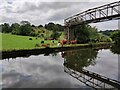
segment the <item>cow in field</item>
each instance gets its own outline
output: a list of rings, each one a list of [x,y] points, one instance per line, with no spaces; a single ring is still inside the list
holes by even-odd
[[[67,40],[61,40],[59,43],[63,46],[65,44],[67,44]]]
[[[51,44],[42,44],[42,46],[47,47],[51,46],[49,45]]]
[[[77,40],[72,40],[71,42],[70,40],[70,44],[77,44]]]

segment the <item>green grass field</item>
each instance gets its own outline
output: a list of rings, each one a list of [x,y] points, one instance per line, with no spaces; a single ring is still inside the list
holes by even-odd
[[[44,45],[45,44],[50,44],[51,49],[52,48],[57,47],[58,41],[59,40],[54,40],[54,43],[52,43],[52,40],[45,40],[43,39],[41,38],[36,39],[36,37],[23,36],[15,35],[8,34],[0,33],[0,52],[1,50],[4,51],[9,51],[16,50],[31,49],[40,48],[44,48],[41,43],[41,41],[43,41],[44,40]],[[82,46],[89,45],[89,43],[87,44],[75,44],[71,45],[73,44],[68,45],[64,45],[64,47],[71,46]],[[98,44],[104,44],[108,42],[101,42],[103,43],[99,42]],[[63,35],[61,35],[60,39],[63,39]],[[32,38],[32,40],[29,40],[29,38]],[[36,43],[37,45],[39,47],[36,47]]]
[[[36,48],[35,45],[38,44],[41,46],[41,42],[43,39],[40,38],[36,39],[36,37],[22,36],[16,35],[6,34],[0,33],[0,42],[3,42],[1,43],[3,44],[0,43],[0,50],[4,51],[11,50],[27,49],[32,49]],[[55,43],[53,45],[51,40],[47,40],[43,42],[46,44],[48,44],[48,43],[52,46],[56,45],[58,41],[55,41]],[[32,40],[29,40],[29,38],[32,38]],[[41,48],[43,47],[39,47]]]

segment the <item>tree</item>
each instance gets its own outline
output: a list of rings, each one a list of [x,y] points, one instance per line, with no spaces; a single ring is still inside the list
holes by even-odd
[[[2,26],[2,31],[3,33],[7,33],[11,32],[10,25],[8,23],[4,23]]]
[[[91,27],[90,25],[86,24],[84,22],[80,24],[81,25],[71,27],[71,29],[75,31],[74,33],[75,37],[75,38],[78,42],[79,43],[87,43],[91,40],[96,41],[94,40],[98,38],[98,32],[96,27]]]
[[[89,35],[90,39],[90,40],[94,40],[98,38],[98,32],[96,27],[91,27],[89,24],[88,27],[87,26],[89,33],[90,37]]]
[[[45,28],[52,31],[63,31],[64,29],[64,27],[63,26],[59,24],[55,24],[51,22],[47,24],[45,24]]]
[[[115,45],[114,43],[110,49],[114,54],[119,54],[120,56],[120,43],[116,43]]]
[[[79,44],[80,43],[87,43],[89,41],[89,37],[90,35],[86,24],[82,23],[81,25],[76,26],[70,29],[74,29],[76,31],[74,33],[76,38]]]
[[[99,32],[105,35],[110,36],[110,32],[111,34],[113,31],[113,30],[104,30],[106,31],[101,31]]]
[[[61,35],[61,33],[57,32],[53,32],[51,35],[52,38],[54,39],[58,39]]]
[[[31,22],[25,21],[21,21],[20,24],[21,22],[20,31],[20,35],[29,36],[31,35],[32,27],[30,23]]]
[[[120,43],[120,31],[116,31],[110,34],[112,35],[109,37],[111,37],[114,42],[115,40],[115,43]]]
[[[45,28],[49,30],[54,31],[55,29],[54,28],[55,24],[51,22],[47,24],[45,24]]]
[[[16,34],[19,35],[20,33],[20,25],[17,23],[13,23],[15,24],[12,24],[10,28],[12,32],[12,34]]]
[[[2,23],[0,26],[0,32],[2,32]]]
[[[20,28],[20,35],[30,36],[32,29],[31,25],[29,24],[24,24],[26,25],[21,25]]]
[[[37,26],[33,25],[31,26],[35,28]]]
[[[43,26],[43,25],[39,25],[38,28],[44,27]]]
[[[112,40],[110,37],[101,33],[98,33],[98,38],[97,38],[99,42],[111,42]]]
[[[28,21],[21,21],[20,23],[21,25],[30,24],[30,22]]]
[[[82,49],[78,50],[66,51],[63,53],[62,52],[62,57],[65,59],[64,66],[67,66],[65,67],[70,68],[74,70],[76,69],[79,70],[83,69],[83,68],[88,66],[91,65],[95,65],[96,63],[95,64],[96,60],[95,62],[98,52],[97,48],[96,50],[91,49],[87,49],[81,50]]]

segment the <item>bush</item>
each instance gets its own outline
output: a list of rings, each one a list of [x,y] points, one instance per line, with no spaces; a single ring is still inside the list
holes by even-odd
[[[116,42],[114,43],[120,43],[120,31],[116,31],[112,33],[111,36],[112,40]]]
[[[36,44],[35,47],[40,47],[40,45],[38,44]]]

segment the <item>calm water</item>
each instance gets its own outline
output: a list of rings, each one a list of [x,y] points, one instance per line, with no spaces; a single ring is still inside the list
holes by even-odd
[[[0,83],[3,88],[13,87],[22,88],[87,88],[85,87],[90,88],[75,78],[70,75],[68,74],[70,73],[65,72],[65,67],[68,68],[75,70],[75,68],[79,69],[80,70],[85,69],[90,71],[107,77],[116,80],[118,80],[119,75],[118,74],[118,54],[114,54],[108,49],[95,50],[89,49],[82,49],[77,50],[67,51],[62,52],[49,54],[49,56],[40,55],[36,56],[32,55],[31,56],[27,58],[23,58],[9,59],[1,60],[0,63],[0,69],[1,67],[0,73],[2,73],[2,79]]]

